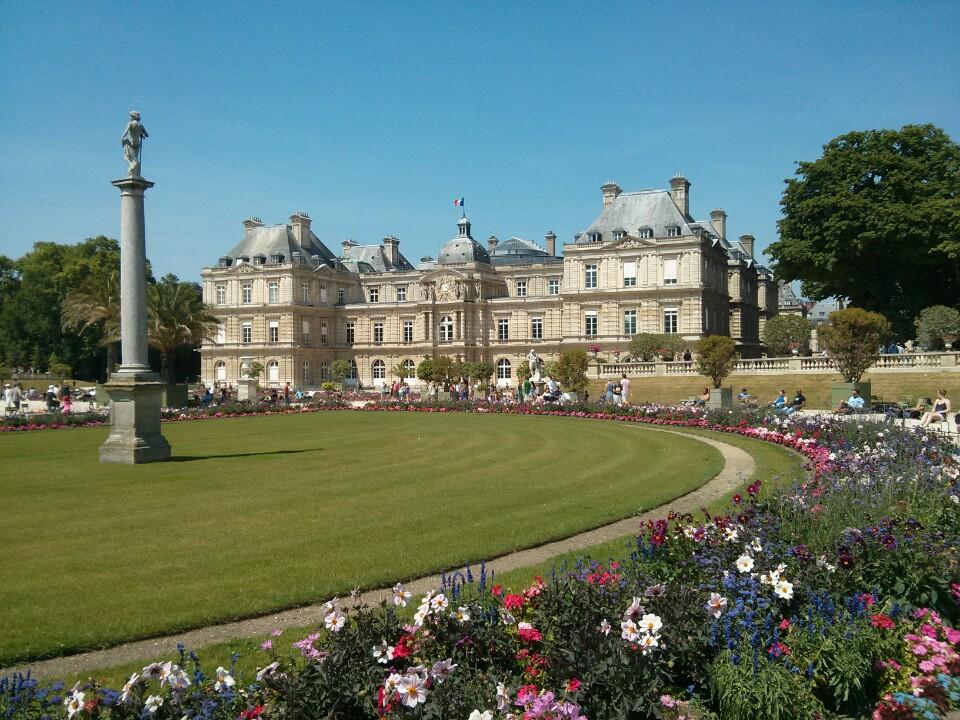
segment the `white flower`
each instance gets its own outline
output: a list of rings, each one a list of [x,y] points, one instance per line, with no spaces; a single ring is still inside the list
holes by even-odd
[[[754,560],[748,555],[744,554],[737,559],[736,564],[737,569],[742,573],[748,573],[754,568]]]
[[[221,692],[235,685],[235,681],[231,673],[221,666],[216,669],[216,680],[213,687],[219,692]]]
[[[502,711],[511,706],[511,699],[503,682],[498,682],[496,695],[497,705],[497,710]]]
[[[642,604],[642,599],[639,597],[633,597],[630,605],[624,613],[622,618],[625,620],[631,619],[635,616],[641,613],[643,609]]]
[[[695,535],[695,529],[692,525],[688,525],[683,527],[683,535],[689,539],[693,539]]]
[[[450,676],[454,669],[456,669],[457,665],[452,663],[452,659],[448,659],[437,662],[433,665],[430,671],[430,675],[436,680],[441,683]]]
[[[324,605],[325,610],[331,611],[335,608],[339,601],[339,597],[334,597],[326,603]]]
[[[493,714],[489,711],[485,711],[473,710],[467,720],[493,720]]]
[[[185,671],[174,665],[173,670],[166,679],[167,685],[174,691],[181,691],[186,689],[191,684],[190,680]]]
[[[719,618],[727,607],[728,602],[726,598],[715,592],[712,592],[706,606],[709,613],[715,618]]]
[[[385,695],[389,695],[396,691],[402,679],[400,675],[396,673],[391,673],[385,681],[384,684],[384,689]]]
[[[652,648],[659,647],[659,636],[651,634],[644,634],[640,640],[640,644],[643,654],[647,654]]]
[[[775,585],[780,579],[780,573],[776,570],[772,570],[767,573],[761,574],[760,579],[761,584],[768,585]]]
[[[725,537],[726,542],[735,542],[738,538],[738,533],[736,529],[728,526],[724,529]]]
[[[139,676],[137,673],[133,673],[127,683],[123,686],[120,701],[124,703],[129,703],[132,698],[133,692],[139,683]]]
[[[656,633],[662,628],[663,624],[661,618],[654,614],[644,614],[640,621],[639,626],[645,633]]]
[[[390,646],[385,642],[381,642],[380,646],[373,646],[372,656],[381,664],[386,664],[393,659],[393,654],[395,649],[394,646]]]
[[[458,621],[460,624],[465,623],[470,621],[470,615],[467,608],[463,606],[459,606],[457,610],[451,613],[451,617]]]
[[[144,679],[151,680],[155,680],[160,678],[163,671],[160,663],[155,662],[144,667],[142,671]]]
[[[414,625],[418,627],[422,626],[426,618],[429,614],[429,607],[425,608],[424,606],[420,606],[420,607],[414,615]]]
[[[163,698],[156,695],[149,695],[144,703],[144,708],[151,714],[155,714],[159,708],[163,705]]]
[[[397,583],[393,588],[393,602],[395,606],[406,607],[408,599],[411,597],[411,593],[405,589],[401,583]]]
[[[751,544],[751,548],[757,553],[762,552],[762,545],[758,539],[755,537]]]
[[[401,697],[403,704],[411,708],[426,702],[426,689],[420,675],[404,675],[396,687]]]
[[[621,637],[628,642],[635,642],[639,640],[640,634],[637,625],[631,620],[627,620],[622,622],[621,623]]]
[[[775,593],[780,599],[792,599],[793,595],[793,584],[785,580],[781,580],[776,584]]]
[[[77,713],[83,710],[85,693],[75,689],[64,699],[64,704],[67,709],[68,717],[72,718]]]
[[[436,611],[439,610],[441,611],[444,610],[448,607],[449,603],[445,595],[441,593],[433,597],[430,601],[431,610],[432,609]]]
[[[346,616],[342,613],[336,610],[333,610],[324,617],[325,627],[331,632],[335,633],[340,631],[345,626],[346,620]]]
[[[953,493],[951,496],[950,494],[950,500],[955,504],[960,504],[960,497],[954,494]]]
[[[611,628],[610,624],[605,617],[601,622],[599,627],[599,631],[606,636],[609,635]]]
[[[280,665],[279,661],[275,661],[260,670],[256,673],[256,677],[257,681],[262,681],[266,677],[271,675],[276,672]]]

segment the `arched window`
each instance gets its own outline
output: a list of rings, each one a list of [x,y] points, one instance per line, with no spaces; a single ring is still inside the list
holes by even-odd
[[[403,361],[402,365],[404,369],[406,379],[416,379],[416,365],[413,360],[408,359]]]
[[[451,342],[453,339],[453,332],[454,326],[452,316],[445,316],[441,319],[439,327],[440,342]]]
[[[279,382],[279,361],[273,360],[268,362],[267,367],[267,378],[268,382],[275,383]]]
[[[310,361],[304,360],[302,364],[302,385],[308,385],[312,382],[311,374]]]
[[[511,364],[509,360],[504,358],[497,361],[496,366],[498,380],[507,380],[511,378]]]
[[[358,370],[357,365],[355,360],[351,360],[351,366],[349,378],[352,379],[358,379]]]
[[[215,377],[216,381],[221,382],[226,381],[226,365],[224,361],[218,361],[215,366]]]
[[[375,360],[372,366],[373,379],[377,380],[381,380],[385,379],[386,375],[386,369],[384,361],[380,360]]]

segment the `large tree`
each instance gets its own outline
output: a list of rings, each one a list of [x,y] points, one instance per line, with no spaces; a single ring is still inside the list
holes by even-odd
[[[768,247],[778,279],[801,281],[804,294],[813,299],[844,298],[849,304],[881,313],[892,321],[898,334],[910,335],[912,321],[922,308],[938,304],[955,306],[960,288],[960,147],[938,128],[931,125],[909,125],[897,130],[856,131],[837,137],[824,146],[822,157],[812,162],[799,162],[795,178],[789,179],[781,201],[783,217],[779,222],[780,239]]]
[[[168,274],[157,283],[148,285],[148,306],[149,310],[147,330],[149,343],[161,354],[161,376],[167,384],[174,382],[174,359],[176,351],[183,346],[199,347],[203,340],[212,336],[218,324],[217,319],[209,314],[203,302],[200,287],[194,283],[182,282],[174,275]]]
[[[88,276],[81,285],[69,291],[63,299],[61,310],[62,325],[66,329],[75,330],[81,334],[95,330],[98,334],[100,343],[106,347],[107,355],[107,377],[115,371],[117,344],[120,340],[120,287],[119,270],[111,270]]]

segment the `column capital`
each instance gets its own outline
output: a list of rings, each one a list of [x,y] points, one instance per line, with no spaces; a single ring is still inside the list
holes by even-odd
[[[124,193],[143,194],[145,190],[153,187],[155,183],[139,176],[137,177],[129,177],[111,181],[112,185],[121,189]]]

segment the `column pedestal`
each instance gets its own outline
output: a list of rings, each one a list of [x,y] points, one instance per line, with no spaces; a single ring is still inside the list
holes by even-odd
[[[163,384],[158,375],[147,370],[121,367],[104,386],[111,400],[111,433],[100,449],[100,462],[135,464],[167,460],[171,454],[171,447],[161,433],[161,408]]]

